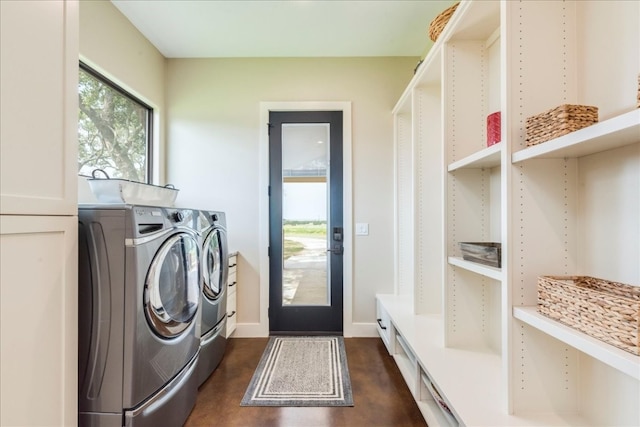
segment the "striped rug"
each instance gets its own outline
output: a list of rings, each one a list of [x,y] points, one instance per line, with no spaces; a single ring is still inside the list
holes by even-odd
[[[313,336],[295,337],[283,336],[281,337],[271,337],[245,394],[241,402],[241,406],[353,406],[353,401],[343,336]]]

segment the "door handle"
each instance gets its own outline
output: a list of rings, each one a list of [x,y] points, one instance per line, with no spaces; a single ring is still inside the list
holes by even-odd
[[[330,252],[336,255],[342,255],[344,251],[344,250],[343,246],[339,244],[335,244],[333,248],[331,248],[327,249],[327,252]]]

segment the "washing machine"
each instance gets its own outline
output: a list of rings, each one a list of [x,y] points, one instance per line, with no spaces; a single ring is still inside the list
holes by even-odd
[[[226,349],[226,308],[228,265],[228,251],[226,229],[226,217],[224,212],[212,211],[200,211],[196,221],[196,228],[198,232],[201,246],[202,290],[201,306],[199,315],[200,345],[200,354],[198,360],[197,374],[199,385],[203,384],[219,364],[223,357]]]
[[[195,404],[198,384],[195,374],[199,349],[199,338],[196,332],[196,321],[200,300],[200,243],[193,225],[197,211],[146,206],[122,205],[80,205],[78,210],[79,222],[79,284],[78,422],[80,426],[112,427],[182,426]]]

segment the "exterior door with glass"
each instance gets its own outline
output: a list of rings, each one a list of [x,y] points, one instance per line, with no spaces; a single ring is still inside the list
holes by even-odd
[[[342,111],[305,111],[300,112],[270,112],[269,121],[270,187],[270,236],[269,240],[270,272],[270,294],[269,315],[270,333],[275,334],[299,333],[328,334],[343,334],[343,270],[342,153]]]

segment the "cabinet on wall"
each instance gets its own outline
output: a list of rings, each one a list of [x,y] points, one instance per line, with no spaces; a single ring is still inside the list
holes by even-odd
[[[640,358],[552,321],[536,312],[538,275],[587,275],[640,286],[640,111],[636,107],[640,61],[640,2],[602,2],[476,1],[462,1],[394,109],[396,165],[396,287],[393,295],[377,295],[378,329],[430,425],[640,425]],[[600,123],[530,148],[525,145],[526,118],[562,104],[598,106]],[[502,247],[502,268],[490,267],[462,260],[459,244],[465,241],[498,242]],[[487,147],[487,115],[501,111],[501,143]],[[450,410],[438,410],[438,400]]]
[[[0,284],[0,321],[2,348],[0,367],[1,389],[0,425],[41,426],[46,425],[67,426],[76,425],[77,415],[77,218],[72,216],[48,217],[1,215],[0,220]],[[37,401],[37,410],[33,409]]]
[[[0,85],[2,89],[0,115],[1,128],[0,185],[0,214],[56,215],[77,215],[77,149],[78,105],[77,92],[79,51],[78,42],[78,2],[57,0],[44,2],[0,1],[1,34],[0,39]]]
[[[230,254],[228,262],[229,264],[229,270],[227,286],[227,313],[226,336],[228,339],[235,330],[237,325],[237,286],[238,282],[237,277],[237,252]]]
[[[59,425],[72,426],[77,424],[77,185],[76,171],[77,157],[78,1],[0,1],[0,102],[1,135],[0,140],[0,275],[0,341],[1,390],[0,395],[0,424],[27,426]]]

